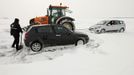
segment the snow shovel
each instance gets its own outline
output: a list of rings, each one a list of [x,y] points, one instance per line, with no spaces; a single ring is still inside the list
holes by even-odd
[[[20,42],[19,49],[22,49],[23,48],[22,39],[22,34],[21,32]]]

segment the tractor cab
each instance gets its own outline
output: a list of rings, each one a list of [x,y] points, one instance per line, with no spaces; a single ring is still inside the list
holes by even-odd
[[[50,5],[47,11],[48,16],[50,16],[51,23],[54,24],[55,24],[56,20],[61,17],[66,16],[66,11],[68,7],[66,6],[60,6],[62,5],[58,6],[52,6]]]

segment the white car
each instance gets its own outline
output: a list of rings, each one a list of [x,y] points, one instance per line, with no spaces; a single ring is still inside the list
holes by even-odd
[[[93,26],[92,26],[88,29],[92,32],[99,33],[104,33],[108,31],[115,31],[124,32],[126,28],[126,26],[124,22],[125,21],[119,20],[104,20],[98,23]]]

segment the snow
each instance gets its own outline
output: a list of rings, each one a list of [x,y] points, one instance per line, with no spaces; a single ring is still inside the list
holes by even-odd
[[[76,22],[77,31],[79,31],[88,34],[91,40],[90,40],[88,44],[81,46],[76,47],[72,45],[64,46],[60,46],[48,47],[37,53],[30,51],[29,48],[25,47],[20,51],[17,53],[15,53],[15,49],[11,48],[11,45],[13,41],[13,37],[10,36],[9,31],[9,26],[13,21],[14,20],[9,18],[7,19],[2,19],[4,18],[0,19],[0,35],[1,33],[0,40],[0,75],[90,75],[133,75],[134,73],[134,46],[134,38],[134,32],[134,28],[133,23],[134,25],[134,19],[132,18],[101,18],[77,19],[80,21]],[[99,21],[104,20],[106,19],[120,19],[125,21],[127,28],[125,32],[124,33],[120,33],[112,32],[101,34],[89,33],[88,28],[98,22]],[[25,22],[25,23],[21,23],[22,27],[25,26],[26,20],[22,19],[21,20]]]

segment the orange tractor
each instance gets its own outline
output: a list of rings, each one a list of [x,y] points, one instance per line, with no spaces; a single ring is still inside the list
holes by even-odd
[[[66,10],[68,10],[68,7],[66,6],[62,6],[62,4],[59,5],[61,6],[52,6],[51,4],[47,10],[47,14],[48,15],[34,18],[31,19],[29,23],[31,24],[29,25],[39,25],[52,24],[50,25],[57,24],[62,25],[69,29],[73,31],[75,30],[75,26],[73,22],[75,20],[73,18],[66,16],[66,12],[70,12]]]

